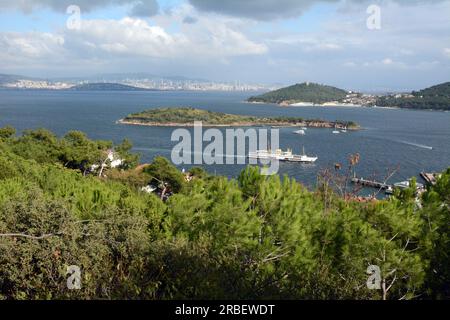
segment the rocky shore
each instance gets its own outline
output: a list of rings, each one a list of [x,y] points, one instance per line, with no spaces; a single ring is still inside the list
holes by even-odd
[[[352,130],[359,130],[362,128],[358,125],[353,123],[349,125],[350,124],[342,122],[311,120],[304,120],[306,121],[296,122],[297,123],[276,121],[270,122],[271,121],[240,122],[224,124],[214,124],[202,123],[202,126],[207,127],[257,127],[261,126],[284,127],[296,127],[319,128],[332,128]],[[140,121],[136,119],[130,120],[125,119],[121,119],[116,122],[119,124],[143,126],[164,127],[194,127],[194,122],[188,123],[167,122],[163,123],[159,122],[144,121]]]

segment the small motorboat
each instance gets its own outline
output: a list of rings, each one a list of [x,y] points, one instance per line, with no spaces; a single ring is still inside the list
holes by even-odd
[[[306,134],[305,130],[301,129],[301,130],[294,131],[295,134],[301,135],[305,135]]]

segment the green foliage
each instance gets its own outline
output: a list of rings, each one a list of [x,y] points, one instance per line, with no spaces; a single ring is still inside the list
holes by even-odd
[[[196,121],[200,121],[205,125],[210,126],[219,125],[223,126],[230,125],[236,126],[239,125],[243,126],[254,125],[293,125],[301,123],[304,125],[324,124],[334,128],[335,123],[330,122],[318,119],[308,120],[298,117],[260,117],[228,114],[192,108],[160,108],[147,110],[139,113],[129,115],[124,119],[125,123],[138,124],[163,125],[191,125]],[[352,122],[338,121],[336,124],[344,126],[349,126],[349,128],[360,128],[357,124]]]
[[[132,121],[147,122],[165,124],[170,123],[185,124],[192,123],[195,121],[201,121],[205,124],[227,124],[249,122],[257,121],[257,117],[235,115],[216,112],[205,110],[190,108],[159,108],[157,109],[151,109],[138,113],[129,115],[123,120],[128,121]]]
[[[432,298],[449,299],[450,295],[450,272],[449,268],[450,262],[450,255],[449,251],[450,243],[450,169],[448,169],[437,182],[424,196],[424,207],[421,213],[423,220],[427,222],[424,226],[424,233],[427,240],[423,249],[424,257],[429,260],[430,264],[429,268],[432,272],[427,273],[427,292]]]
[[[199,167],[192,167],[188,172],[195,178],[201,178],[199,179],[207,178],[208,176],[208,174],[203,168]]]
[[[445,97],[450,98],[450,82],[446,82],[441,84],[424,89],[417,92],[413,92],[413,94],[417,96],[438,97]]]
[[[108,171],[107,177],[83,176],[78,165],[64,166],[60,159],[72,157],[74,163],[84,163],[83,151],[103,157],[102,151],[113,146],[109,142],[91,141],[81,132],[73,132],[59,140],[47,130],[30,131],[20,138],[11,137],[0,142],[0,299],[284,299],[376,299],[449,298],[449,285],[450,168],[422,197],[419,203],[408,189],[391,199],[369,203],[358,203],[333,195],[325,206],[320,191],[311,192],[288,177],[262,176],[256,168],[249,167],[235,180],[211,176],[197,167],[189,172],[195,177],[190,182],[166,159],[158,157],[143,171],[135,169]],[[369,290],[366,285],[367,277],[366,270],[369,265],[379,265],[385,290]],[[81,267],[81,290],[67,290],[67,268],[70,264]],[[162,185],[174,193],[167,200],[138,190],[150,182]],[[131,145],[126,141],[115,150],[125,157]],[[34,155],[24,151],[26,146],[35,151]]]
[[[429,109],[450,110],[450,82],[442,84],[425,89],[420,91],[412,92],[411,96],[406,97],[384,96],[377,99],[376,105],[380,106],[389,107],[395,107],[417,109]]]
[[[146,173],[152,178],[151,183],[156,186],[164,185],[168,185],[173,192],[180,192],[183,187],[185,183],[185,179],[182,173],[173,166],[166,158],[160,157],[156,157],[151,165],[145,168],[144,171]]]
[[[61,149],[56,136],[51,132],[45,129],[37,129],[35,130],[26,130],[21,137],[8,141],[14,153],[15,153],[26,159],[33,159],[40,163],[56,163],[61,153]]]
[[[334,101],[341,101],[346,97],[347,93],[346,91],[334,87],[312,83],[302,83],[273,91],[257,96],[249,98],[250,102],[280,103],[285,102],[309,102],[319,104]]]
[[[391,96],[382,97],[377,100],[376,105],[384,107],[394,107],[414,109],[429,109],[450,110],[450,98],[444,97],[423,97],[401,98],[396,98]]]
[[[16,134],[16,129],[10,126],[5,126],[7,127],[0,128],[0,139],[6,139],[10,138]]]
[[[123,161],[121,168],[122,169],[126,170],[135,168],[138,165],[139,161],[139,156],[140,155],[131,153],[131,148],[132,150],[133,145],[131,141],[127,139],[124,139],[121,144],[117,145],[114,149],[118,154]]]
[[[15,163],[9,159],[5,157],[0,157],[0,180],[1,180],[17,176],[18,174]],[[0,149],[0,152],[4,152],[4,151]]]
[[[96,142],[89,140],[85,134],[79,131],[69,131],[64,137],[62,141],[62,150],[60,159],[68,168],[77,169],[85,173],[90,167],[93,164],[102,162],[102,156],[105,157],[104,152],[101,152],[111,147],[111,143],[102,141]]]
[[[132,145],[130,141],[125,138],[121,144],[115,146],[109,141],[94,141],[89,139],[83,132],[77,131],[69,131],[61,140],[51,132],[45,129],[28,130],[24,131],[22,136],[18,137],[14,137],[15,129],[10,127],[6,127],[0,130],[0,140],[5,142],[2,147],[12,151],[23,158],[37,161],[39,163],[49,163],[54,164],[59,163],[68,168],[78,170],[86,174],[91,172],[93,166],[99,167],[103,164],[109,165],[108,156],[109,150],[114,150],[116,155],[122,160],[122,164],[119,169],[133,169],[138,163],[139,155],[130,152]],[[0,166],[6,164],[0,162]]]
[[[147,184],[151,181],[151,177],[147,173],[136,170],[132,170],[112,169],[107,174],[107,178],[111,181],[115,181],[128,186],[134,189],[139,189]]]
[[[0,207],[0,233],[13,232],[14,236],[0,238],[0,297],[11,299],[55,299],[132,298],[139,297],[143,288],[137,285],[141,281],[145,254],[149,249],[150,239],[147,230],[148,223],[144,217],[128,215],[113,209],[106,211],[104,220],[100,222],[92,221],[79,221],[61,201],[47,199],[40,191],[32,189],[19,198],[12,198]],[[78,265],[81,270],[81,290],[70,291],[66,285],[68,265]],[[39,239],[26,238],[25,236],[43,237]]]

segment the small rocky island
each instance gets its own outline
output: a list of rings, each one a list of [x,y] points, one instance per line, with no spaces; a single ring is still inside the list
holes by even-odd
[[[177,127],[192,127],[195,121],[201,121],[203,126],[212,127],[245,127],[262,126],[285,127],[298,127],[325,128],[336,128],[341,129],[356,130],[361,129],[359,125],[351,121],[329,121],[317,119],[310,120],[297,117],[261,117],[242,115],[238,115],[222,113],[188,107],[183,108],[177,107],[172,108],[164,108],[152,109],[129,115],[117,123],[131,125]]]

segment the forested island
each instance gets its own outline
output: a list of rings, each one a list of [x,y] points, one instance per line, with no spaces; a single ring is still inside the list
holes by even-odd
[[[286,104],[291,104],[300,102],[316,104],[321,104],[333,101],[342,101],[347,95],[347,91],[330,86],[313,83],[302,83],[273,91],[257,96],[250,97],[247,101],[252,102]]]
[[[418,91],[414,91],[410,93],[401,93],[381,95],[364,94],[356,92],[348,91],[333,87],[314,83],[306,83],[298,84],[266,93],[258,96],[249,97],[248,102],[257,103],[274,103],[283,106],[342,106],[385,107],[389,107],[413,109],[450,110],[450,82],[448,82]]]
[[[182,108],[178,107],[172,108],[163,108],[151,109],[129,115],[117,122],[119,123],[133,125],[160,126],[193,126],[195,121],[202,121],[202,126],[228,127],[273,126],[300,126],[322,128],[346,128],[350,130],[356,130],[361,129],[359,125],[352,121],[329,121],[317,119],[305,119],[297,117],[260,117],[229,114],[187,107]]]
[[[91,140],[82,132],[72,131],[60,137],[44,129],[28,130],[17,136],[13,127],[0,128],[0,299],[12,300],[37,299],[148,299],[152,300],[191,299],[448,299],[450,295],[449,282],[450,168],[423,194],[416,198],[414,185],[409,189],[397,192],[388,200],[359,201],[348,193],[334,188],[330,179],[318,178],[317,188],[310,191],[294,180],[277,176],[262,176],[257,168],[249,167],[234,179],[209,174],[199,167],[183,173],[164,158],[156,157],[150,164],[139,165],[138,156],[132,153],[130,140],[115,146],[112,142]],[[68,290],[67,266],[79,266],[81,285],[80,290]],[[379,267],[382,286],[375,290],[367,288],[368,268],[372,264]],[[111,150],[122,159],[120,166],[112,168],[106,159]],[[354,165],[357,158],[352,156],[349,166]],[[343,171],[337,182],[348,174]],[[141,187],[153,186],[148,192]]]
[[[446,110],[450,110],[450,82],[448,82],[418,91],[414,91],[407,94],[397,94],[379,97],[376,103],[377,106],[388,107],[393,107],[413,109],[425,109]]]

